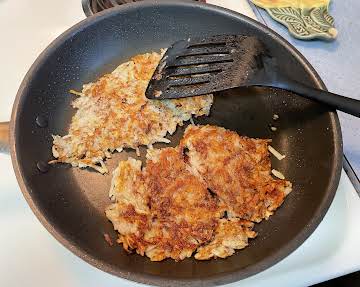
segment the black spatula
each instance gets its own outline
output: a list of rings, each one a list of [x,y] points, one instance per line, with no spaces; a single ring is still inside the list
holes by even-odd
[[[242,86],[264,86],[285,89],[307,98],[315,100],[347,113],[360,117],[360,101],[310,87],[296,81],[281,73],[276,64],[276,60],[267,53],[262,43],[255,37],[236,35],[219,35],[205,38],[191,38],[174,43],[166,52],[155,71],[146,91],[146,96],[150,99],[171,99],[197,96]]]

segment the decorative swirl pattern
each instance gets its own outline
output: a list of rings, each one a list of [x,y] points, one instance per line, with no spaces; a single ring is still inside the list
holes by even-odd
[[[326,40],[331,40],[335,39],[337,35],[337,31],[334,27],[334,19],[328,12],[329,0],[299,0],[295,1],[279,0],[275,1],[261,0],[251,0],[254,4],[265,9],[273,19],[281,23],[287,27],[291,35],[302,40],[308,40],[316,38]]]

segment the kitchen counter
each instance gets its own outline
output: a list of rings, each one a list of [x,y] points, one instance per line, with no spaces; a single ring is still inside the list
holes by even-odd
[[[96,269],[74,255],[54,239],[39,222],[26,203],[17,184],[9,155],[0,155],[0,227],[2,231],[0,238],[0,286],[127,286],[131,287],[142,286],[113,276]],[[271,268],[247,279],[228,285],[233,287],[244,286],[305,286],[343,275],[360,269],[360,250],[358,246],[360,239],[360,231],[357,220],[360,215],[360,200],[344,171],[336,196],[326,216],[319,226],[306,242],[289,256]],[[72,25],[85,18],[81,8],[80,0],[55,1],[37,0],[24,0],[20,1],[0,0],[0,24],[2,36],[0,51],[3,57],[0,72],[0,121],[7,121],[10,117],[12,104],[19,85],[26,72],[38,55],[53,39]],[[263,12],[256,12],[259,18],[295,44],[317,69],[330,90],[351,96],[351,92],[356,92],[356,86],[359,82],[360,75],[356,73],[356,63],[360,64],[360,55],[351,55],[351,62],[339,56],[351,51],[360,41],[359,32],[360,22],[349,28],[350,19],[345,19],[342,9],[353,10],[351,19],[356,19],[355,7],[360,8],[360,3],[356,0],[344,1],[336,0],[331,10],[335,18],[340,38],[333,43],[297,41],[289,37],[286,29],[270,20]],[[355,142],[360,132],[355,129],[360,120],[341,115],[345,141],[345,151],[360,175],[359,148]],[[240,0],[223,0],[222,3],[239,3]],[[345,35],[351,35],[352,39]]]
[[[332,42],[326,42],[318,40],[308,41],[299,40],[291,37],[286,27],[275,21],[268,15],[266,11],[253,5],[252,6],[259,21],[273,29],[295,46],[307,59],[317,71],[327,87],[329,91],[360,100],[360,54],[359,50],[360,42],[360,21],[358,20],[360,8],[360,1],[356,0],[332,0],[330,7],[330,13],[335,19],[335,26],[338,31],[338,36],[336,40]],[[342,129],[344,145],[344,152],[358,177],[360,177],[360,119],[344,113],[339,112],[339,116]]]

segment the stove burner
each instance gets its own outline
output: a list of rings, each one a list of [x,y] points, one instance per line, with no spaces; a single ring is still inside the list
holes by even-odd
[[[82,5],[85,15],[88,17],[94,14],[109,8],[111,8],[115,6],[133,2],[142,1],[140,0],[82,0]],[[206,2],[205,0],[193,0],[195,1]]]

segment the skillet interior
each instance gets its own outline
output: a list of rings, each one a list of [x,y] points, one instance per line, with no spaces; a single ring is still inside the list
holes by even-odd
[[[119,276],[142,282],[164,285],[170,285],[175,283],[209,285],[222,284],[244,278],[267,268],[283,258],[300,245],[314,230],[326,212],[336,191],[341,169],[341,135],[337,115],[325,107],[286,92],[260,88],[238,89],[217,96],[210,117],[200,119],[195,122],[220,125],[251,137],[273,138],[275,147],[288,156],[284,161],[273,161],[274,167],[282,171],[294,184],[294,189],[283,205],[270,220],[254,227],[260,234],[246,249],[227,259],[201,262],[189,259],[176,263],[171,260],[155,263],[136,255],[128,256],[120,246],[111,247],[104,241],[103,233],[109,233],[114,240],[116,235],[103,213],[104,209],[110,202],[107,196],[110,184],[110,175],[103,176],[93,171],[73,169],[65,165],[54,166],[45,174],[36,169],[36,162],[51,160],[51,134],[66,134],[74,110],[69,106],[73,98],[67,91],[71,88],[80,90],[82,84],[96,79],[99,75],[110,71],[133,55],[166,47],[176,40],[194,36],[228,33],[234,33],[258,36],[277,59],[281,69],[302,82],[321,87],[321,81],[306,61],[291,47],[271,31],[243,16],[226,10],[195,3],[173,3],[165,1],[155,7],[152,2],[143,2],[106,11],[84,21],[62,35],[40,56],[27,75],[19,90],[13,111],[11,140],[14,167],[24,195],[35,213],[50,232],[69,249],[87,261],[99,268]],[[120,159],[135,155],[132,150],[114,156],[107,164],[112,169]],[[48,126],[43,128],[36,127],[35,118],[40,115],[48,119]],[[275,112],[281,118],[274,123],[278,128],[277,132],[271,132],[268,126]],[[182,134],[182,128],[171,138],[175,146]]]

